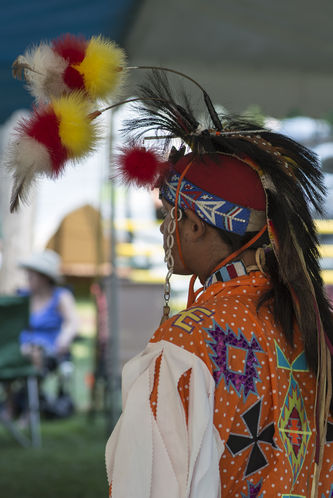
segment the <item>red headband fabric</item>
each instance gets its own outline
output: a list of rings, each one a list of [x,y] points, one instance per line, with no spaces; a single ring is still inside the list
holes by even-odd
[[[245,207],[261,211],[265,211],[266,205],[266,199],[263,187],[258,174],[250,167],[239,159],[235,157],[223,154],[206,154],[196,157],[192,153],[185,156],[176,163],[172,165],[173,169],[180,174],[191,160],[191,165],[185,176],[185,178],[198,187],[220,198]]]

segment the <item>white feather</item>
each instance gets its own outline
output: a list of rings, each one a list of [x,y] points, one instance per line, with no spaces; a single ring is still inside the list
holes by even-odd
[[[13,177],[13,184],[10,208],[12,212],[18,209],[20,201],[26,200],[29,189],[36,177],[45,175],[52,178],[52,165],[50,156],[47,148],[43,145],[27,135],[23,135],[12,142],[9,146],[6,165]]]
[[[20,176],[23,175],[25,176],[30,174],[34,176],[37,174],[41,175],[52,176],[52,165],[50,156],[47,147],[37,141],[33,138],[27,135],[19,137],[11,143],[8,156],[8,166],[12,173]]]
[[[38,103],[44,102],[48,100],[52,97],[56,98],[70,91],[69,87],[65,83],[63,79],[63,73],[68,65],[67,61],[53,51],[51,47],[44,43],[43,43],[29,50],[23,56],[26,62],[33,70],[25,69],[25,77],[28,88],[30,92],[36,99]]]

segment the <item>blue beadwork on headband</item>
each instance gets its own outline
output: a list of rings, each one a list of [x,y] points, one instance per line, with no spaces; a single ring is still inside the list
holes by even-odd
[[[224,200],[199,188],[187,180],[183,178],[179,193],[178,206],[183,209],[187,208],[192,210],[205,221],[211,225],[226,231],[232,232],[241,235],[245,234],[249,223],[251,210],[248,208],[240,206],[229,201]],[[165,180],[161,188],[161,196],[174,206],[178,182],[180,177],[179,173],[174,173],[169,179]]]

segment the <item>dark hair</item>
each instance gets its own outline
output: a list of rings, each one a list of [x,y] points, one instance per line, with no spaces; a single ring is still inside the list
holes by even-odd
[[[257,303],[257,313],[264,304],[268,305],[272,312],[276,323],[281,329],[289,345],[294,347],[294,341],[295,315],[292,296],[279,271],[279,265],[273,250],[266,252],[265,273],[268,274],[272,284],[272,288],[261,296]],[[305,354],[310,369],[313,373],[317,374],[318,362],[317,327],[316,318],[313,308],[313,296],[300,281],[297,291],[298,296],[301,303],[301,318],[299,326],[304,345]],[[315,291],[317,297],[320,313],[324,328],[331,342],[333,341],[333,329],[332,310],[329,302],[323,291],[323,287],[321,282],[316,282]],[[251,239],[257,232],[249,232],[242,236],[215,228],[221,239],[230,246],[231,252],[239,249]],[[254,243],[251,249],[255,249],[268,242],[267,230],[264,236]],[[333,400],[332,398],[330,410],[333,416]],[[333,362],[332,364],[332,377],[333,375]]]

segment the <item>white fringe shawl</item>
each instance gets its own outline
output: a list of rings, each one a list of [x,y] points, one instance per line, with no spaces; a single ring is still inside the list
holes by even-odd
[[[163,341],[156,343],[150,343],[144,351],[126,364],[123,371],[123,412],[107,444],[106,451],[106,464],[109,483],[112,483],[112,498],[220,498],[220,486],[219,463],[224,447],[217,430],[213,424],[215,383],[205,363],[195,355],[167,341]],[[179,379],[188,369],[192,369],[189,383],[189,413],[187,426],[184,411],[177,387]],[[154,380],[155,362],[162,352],[158,390],[157,415],[155,420],[150,405],[150,396]]]

